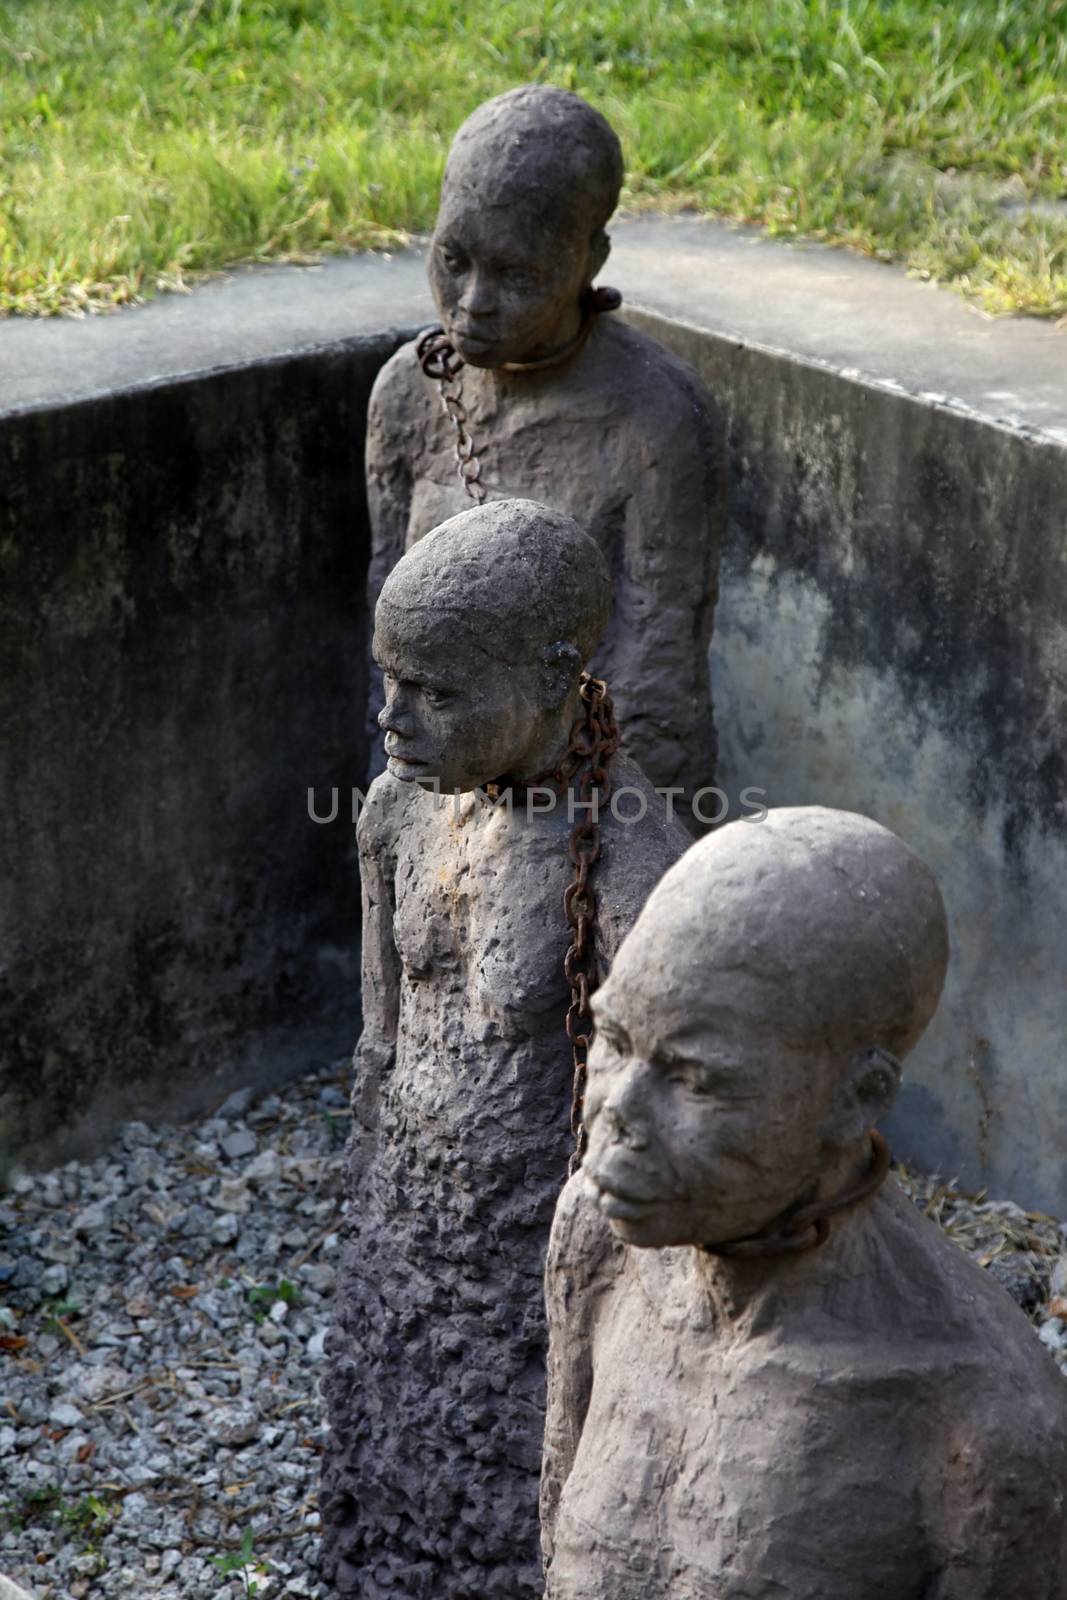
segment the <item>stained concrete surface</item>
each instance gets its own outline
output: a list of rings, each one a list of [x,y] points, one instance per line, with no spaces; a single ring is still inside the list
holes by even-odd
[[[1067,951],[1061,933],[1067,914],[1067,658],[1067,449],[1046,436],[988,423],[969,413],[643,313],[639,322],[697,367],[726,416],[730,442],[729,517],[712,656],[722,783],[733,799],[745,785],[764,788],[769,805],[824,804],[862,811],[896,830],[937,872],[949,912],[952,955],[944,999],[932,1026],[908,1062],[902,1095],[887,1130],[899,1156],[1061,1215],[1067,1205],[1067,1061]]]

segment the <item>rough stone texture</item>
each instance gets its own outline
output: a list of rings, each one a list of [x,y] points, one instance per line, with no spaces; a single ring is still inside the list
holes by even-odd
[[[945,913],[932,874],[889,832],[867,819],[817,808],[785,808],[761,824],[736,822],[694,847],[653,893],[598,995],[588,1097],[589,1154],[558,1203],[546,1276],[551,1334],[548,1411],[542,1496],[548,1600],[753,1600],[772,1595],[815,1600],[1062,1600],[1067,1591],[1067,1534],[1060,1504],[1067,1463],[1067,1388],[1010,1297],[912,1208],[893,1183],[834,1218],[822,1248],[745,1260],[725,1254],[725,1241],[750,1238],[813,1198],[831,1200],[863,1169],[868,1128],[893,1101],[902,1058],[921,1035],[936,1005],[947,958]]]
[[[364,913],[364,1028],[355,1063],[348,1227],[326,1390],[333,1431],[322,1491],[326,1580],[337,1594],[400,1600],[530,1600],[539,1594],[537,1486],[544,1401],[543,1261],[551,1215],[568,1164],[571,1061],[563,1026],[568,996],[561,965],[569,940],[561,899],[572,875],[566,802],[543,814],[490,807],[470,786],[497,776],[520,783],[556,766],[577,711],[577,677],[608,607],[609,577],[592,541],[563,516],[516,501],[469,512],[428,536],[396,568],[379,601],[374,650],[387,671],[389,771],[374,782],[359,827]],[[632,762],[620,755],[613,764],[614,784],[639,789],[649,804],[645,819],[628,827],[605,816],[595,886],[599,910],[598,954],[607,962],[650,889],[686,842]],[[465,789],[458,803],[439,800],[419,783],[438,770]],[[434,703],[443,682],[452,686],[447,704]]]
[[[371,377],[392,344],[355,340],[347,347],[155,388],[146,387],[66,410],[41,409],[0,419],[0,1142],[5,1153],[44,1163],[96,1146],[120,1118],[216,1105],[236,1080],[267,1084],[317,1056],[332,1060],[358,1027],[358,904],[348,829],[314,827],[307,813],[308,786],[360,784],[365,766],[357,708],[365,695],[361,601],[366,542],[358,445]]]
[[[1033,1207],[1060,1213],[1067,1197],[1061,1133],[1067,1121],[1063,1044],[1067,1023],[1067,953],[1062,936],[1067,865],[1067,763],[1061,731],[1067,719],[1067,657],[1063,645],[1063,596],[1067,591],[1067,451],[1051,435],[987,422],[968,411],[644,315],[641,321],[696,366],[724,409],[730,438],[730,513],[712,664],[721,737],[719,781],[732,798],[747,784],[763,787],[770,805],[818,803],[850,807],[890,825],[936,869],[948,907],[955,958],[940,1013],[915,1055],[888,1131],[901,1156],[926,1169],[957,1173],[974,1189],[989,1184]]]
[[[716,590],[722,515],[722,436],[711,398],[684,366],[643,335],[601,316],[578,349],[582,299],[609,253],[604,227],[616,203],[623,168],[617,140],[604,119],[576,96],[544,86],[526,86],[480,106],[458,133],[448,163],[427,270],[444,330],[463,359],[462,402],[489,497],[527,496],[567,512],[593,535],[610,563],[615,612],[593,669],[610,683],[627,748],[656,785],[681,785],[691,793],[714,780],[715,750],[707,656]],[[406,345],[383,370],[372,396],[366,452],[372,539],[370,605],[404,549],[469,501],[456,473],[454,428],[442,410],[436,385],[421,372],[413,345]],[[547,360],[554,364],[533,371],[515,368]]]

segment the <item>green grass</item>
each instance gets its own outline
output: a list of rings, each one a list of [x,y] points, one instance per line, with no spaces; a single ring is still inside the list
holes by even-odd
[[[382,246],[431,224],[450,132],[483,97],[537,78],[580,90],[605,111],[625,141],[630,209],[683,206],[854,246],[955,285],[990,309],[1067,314],[1067,219],[1005,212],[1003,202],[1067,195],[1067,0],[979,0],[958,4],[913,0],[722,0],[605,0],[485,0],[482,5],[444,0],[0,0],[0,311],[41,312],[105,307],[240,260],[303,259],[324,251]]]

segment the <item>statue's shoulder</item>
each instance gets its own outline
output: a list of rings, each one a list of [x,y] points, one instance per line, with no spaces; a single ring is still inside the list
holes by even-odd
[[[362,801],[356,828],[358,847],[362,856],[383,859],[395,857],[397,841],[404,827],[410,825],[412,808],[421,792],[416,785],[402,782],[386,771],[374,779]]]
[[[713,432],[721,425],[715,401],[696,371],[653,337],[613,316],[605,320],[591,353],[595,356],[595,369],[601,384],[611,384],[616,396],[616,404],[658,431],[668,429],[686,435]]]
[[[370,406],[372,417],[398,409],[406,416],[410,416],[412,408],[427,404],[435,398],[433,388],[421,369],[416,352],[416,340],[410,340],[401,345],[379,371],[372,388]]]

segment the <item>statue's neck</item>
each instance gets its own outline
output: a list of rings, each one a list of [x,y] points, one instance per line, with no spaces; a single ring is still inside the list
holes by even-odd
[[[486,405],[545,387],[550,387],[577,361],[596,331],[595,320],[587,322],[576,308],[573,318],[561,323],[550,338],[525,354],[522,359],[498,368],[483,368],[466,365],[462,370],[462,379],[466,395]]]
[[[874,1190],[841,1212],[828,1214],[829,1235],[821,1245],[792,1253],[785,1251],[749,1258],[724,1255],[693,1246],[695,1282],[712,1304],[717,1320],[725,1326],[776,1321],[802,1304],[809,1289],[821,1294],[829,1281],[851,1273],[876,1232],[875,1212],[884,1171],[884,1165]],[[851,1151],[824,1171],[814,1198],[826,1202],[861,1187],[872,1168],[869,1147],[861,1156]]]

